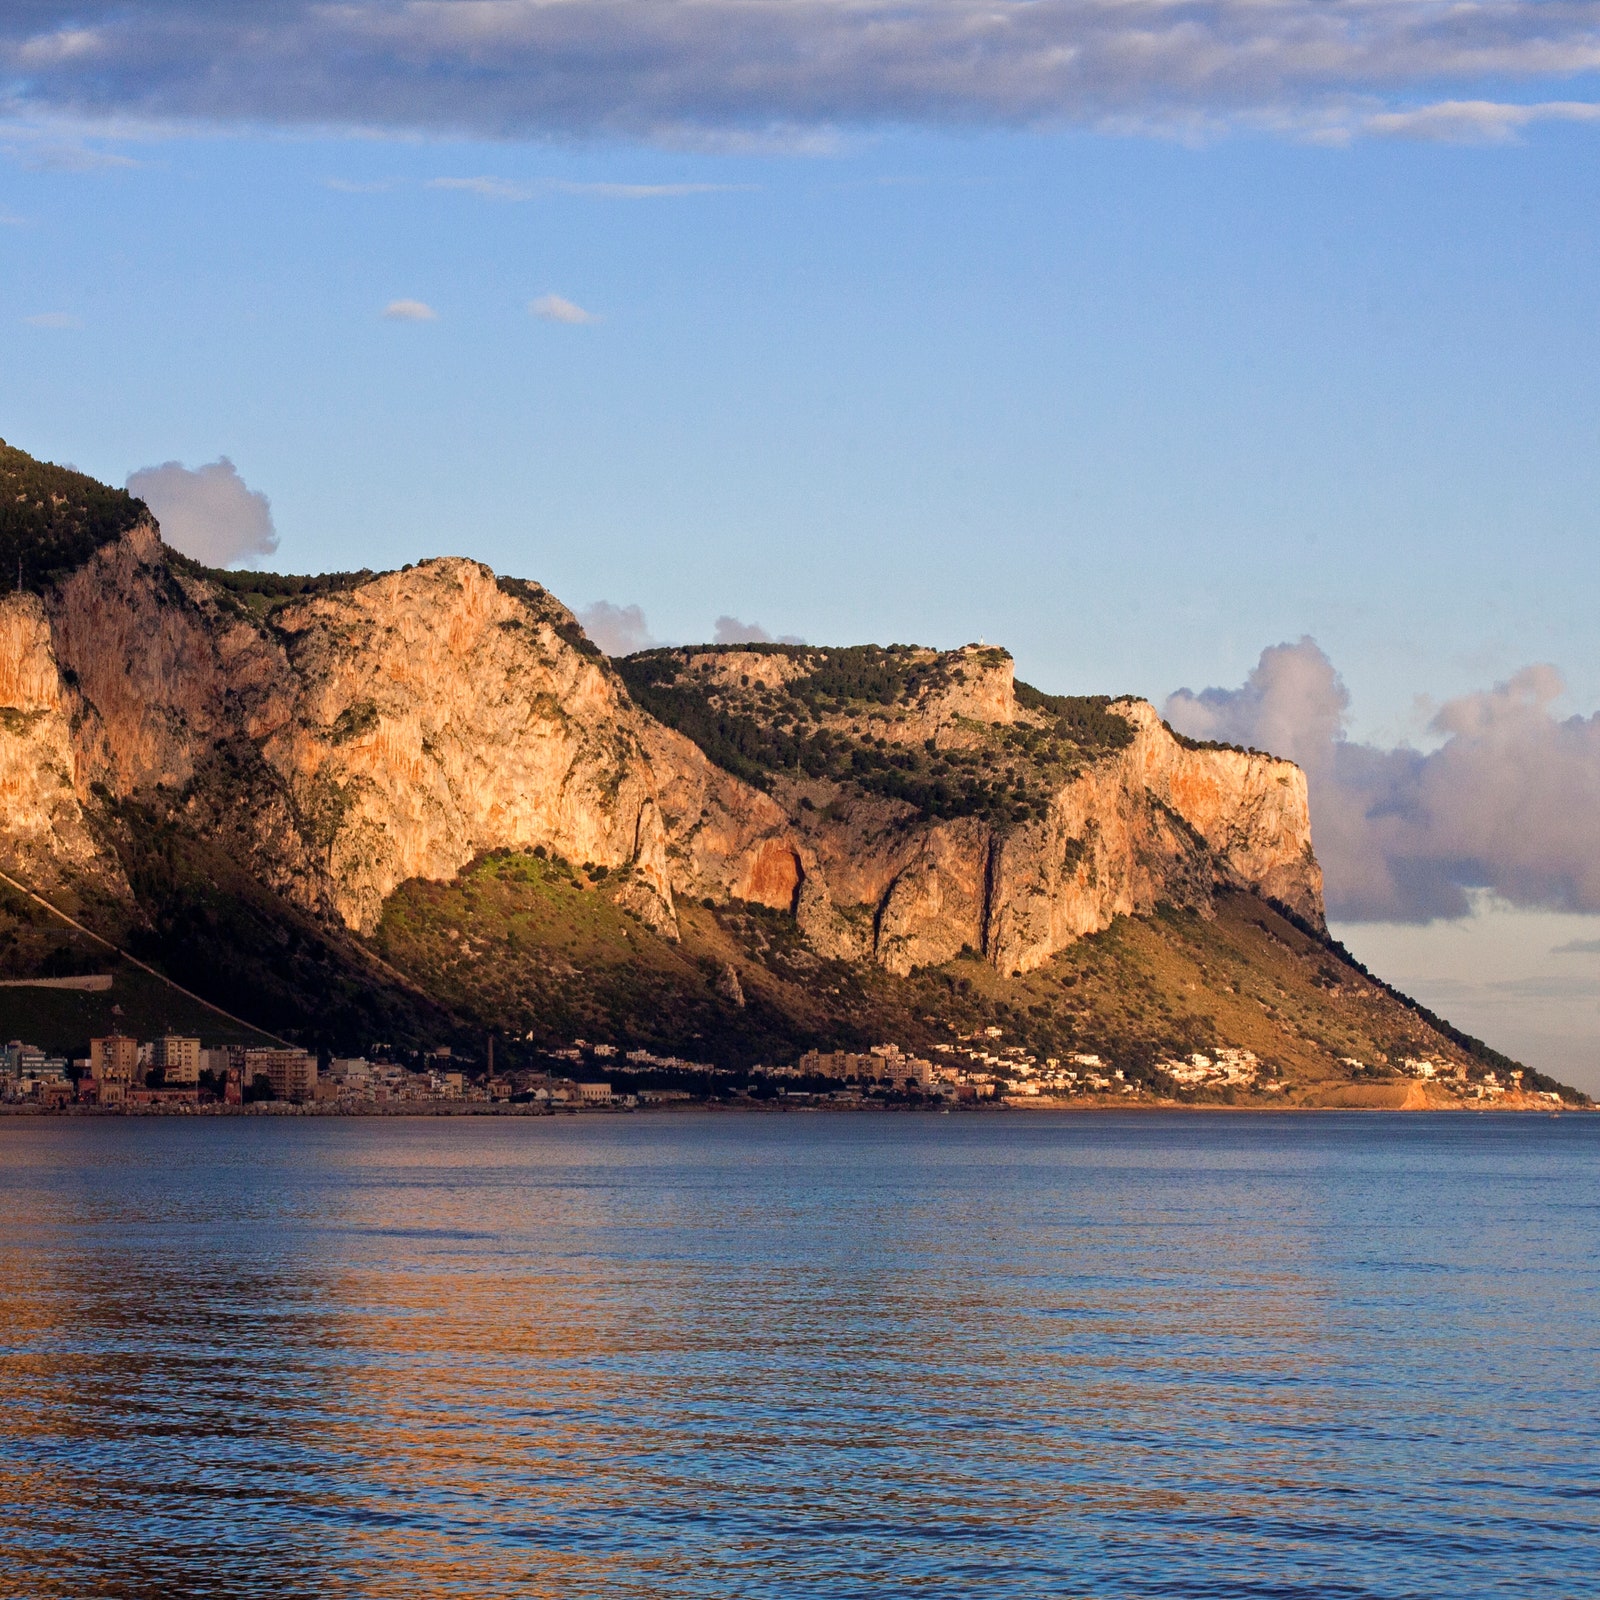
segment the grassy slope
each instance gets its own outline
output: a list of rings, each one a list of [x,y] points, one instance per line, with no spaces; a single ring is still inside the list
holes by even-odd
[[[128,806],[112,832],[146,921],[131,921],[124,906],[86,906],[75,899],[63,908],[171,979],[261,1029],[307,1044],[342,1051],[365,1050],[378,1040],[409,1048],[470,1037],[454,1014],[380,966],[358,941],[315,920],[254,879],[219,846]],[[112,1004],[122,1004],[125,1024],[149,1038],[169,1025],[215,1044],[242,1042],[248,1034],[105,951],[0,884],[0,978],[114,971],[117,979],[110,994],[0,989],[0,1035],[81,1054],[93,1033],[109,1031]]]
[[[392,897],[376,939],[382,955],[464,1018],[547,1047],[585,1038],[735,1066],[791,1063],[809,1046],[855,1048],[890,1040],[919,1049],[989,1025],[1042,1056],[1090,1051],[1140,1076],[1160,1057],[1225,1045],[1251,1049],[1291,1086],[1290,1100],[1352,1081],[1348,1056],[1381,1073],[1386,1059],[1426,1054],[1482,1072],[1482,1064],[1331,947],[1249,894],[1225,895],[1212,921],[1185,912],[1122,921],[1024,978],[1005,979],[979,959],[964,959],[901,980],[879,970],[822,960],[803,945],[790,919],[757,907],[679,906],[684,938],[676,945],[651,933],[614,904],[604,885],[535,855],[505,852],[483,857],[451,884],[412,881]],[[746,1004],[729,998],[725,968],[735,969]]]

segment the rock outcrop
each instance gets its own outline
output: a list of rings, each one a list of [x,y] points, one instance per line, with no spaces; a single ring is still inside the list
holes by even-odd
[[[0,848],[21,873],[42,885],[91,876],[108,892],[130,892],[94,820],[130,800],[227,844],[264,881],[305,909],[362,934],[375,929],[387,899],[407,879],[449,879],[484,850],[537,847],[608,873],[623,903],[659,930],[674,930],[676,897],[751,902],[794,915],[815,949],[906,973],[972,949],[1006,973],[1031,971],[1078,938],[1165,902],[1204,910],[1217,886],[1254,888],[1321,922],[1321,881],[1311,849],[1304,775],[1287,761],[1179,741],[1142,700],[1079,702],[1020,691],[1007,653],[984,645],[953,651],[689,650],[653,667],[681,727],[627,663],[619,675],[548,592],[454,558],[380,576],[317,581],[306,596],[255,596],[170,554],[147,518],[107,542],[44,592],[0,601]],[[756,755],[725,756],[714,728],[736,725]]]
[[[125,896],[129,889],[113,857],[104,852],[88,827],[72,725],[72,697],[53,650],[49,618],[39,598],[18,592],[0,600],[0,840],[0,865],[23,881],[53,891],[77,879],[95,880],[101,888]]]

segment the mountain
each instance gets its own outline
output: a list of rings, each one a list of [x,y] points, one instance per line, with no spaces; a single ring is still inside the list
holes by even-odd
[[[0,600],[0,870],[0,969],[18,976],[104,961],[24,889],[263,1030],[345,1049],[501,1036],[514,1055],[583,1037],[737,1066],[889,1040],[918,1049],[987,1029],[1042,1056],[1098,1055],[1134,1080],[1172,1090],[1162,1064],[1228,1048],[1252,1052],[1281,1100],[1378,1092],[1408,1058],[1478,1079],[1519,1069],[1370,978],[1326,935],[1303,773],[1270,755],[1180,739],[1142,699],[1049,695],[1015,681],[1011,656],[997,648],[699,646],[607,660],[545,588],[454,557],[389,571],[300,577],[207,570],[170,549],[139,501],[0,444],[0,555],[21,565],[22,587]]]

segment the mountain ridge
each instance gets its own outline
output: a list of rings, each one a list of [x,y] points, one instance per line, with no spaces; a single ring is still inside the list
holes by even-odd
[[[26,483],[53,487],[29,501],[38,590],[0,597],[0,866],[172,966],[196,992],[238,998],[259,962],[264,1026],[354,1046],[387,1031],[511,1029],[515,1005],[445,974],[442,952],[409,933],[477,883],[547,972],[560,970],[559,940],[579,941],[580,893],[610,908],[607,940],[676,995],[651,1037],[671,1044],[673,1005],[695,1013],[683,1044],[720,1031],[746,1053],[859,1042],[941,973],[985,969],[984,993],[1052,973],[1073,950],[1131,921],[1256,926],[1238,908],[1253,899],[1366,982],[1327,939],[1303,773],[1267,754],[1180,741],[1143,700],[1050,695],[1015,681],[1010,655],[994,646],[688,647],[610,662],[548,590],[459,557],[321,578],[213,572],[165,547],[145,507],[63,469],[38,469]],[[759,942],[867,997],[831,1031],[826,1007],[763,965]],[[1157,1015],[1120,1024],[1129,1061],[1207,1042]],[[1484,1063],[1413,1011],[1414,1047]],[[511,873],[485,865],[515,859],[547,865]],[[1113,1049],[1107,1027],[1073,1025]],[[1036,1029],[1066,1049],[1071,1028]]]

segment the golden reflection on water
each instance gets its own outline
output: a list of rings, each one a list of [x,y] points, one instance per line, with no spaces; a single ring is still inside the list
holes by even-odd
[[[1540,1518],[1545,1565],[1570,1559],[1568,1532],[1541,1494],[1538,1466],[1509,1460],[1495,1496],[1453,1487],[1504,1433],[1483,1390],[1485,1356],[1450,1330],[1482,1331],[1482,1306],[1450,1301],[1450,1283],[1477,1282],[1486,1262],[1386,1231],[1397,1210],[1438,1201],[1365,1175],[1359,1150],[1237,1131],[1208,1151],[1181,1122],[984,1124],[910,1119],[679,1119],[601,1123],[109,1125],[76,1147],[51,1124],[0,1147],[14,1229],[0,1250],[5,1448],[0,1458],[0,1538],[39,1594],[513,1596],[1171,1593],[1175,1573],[1203,1575],[1188,1592],[1302,1592],[1334,1570],[1359,1593],[1428,1593],[1466,1541],[1505,1588]],[[1522,1360],[1513,1387],[1526,1404],[1546,1376],[1515,1324],[1592,1308],[1593,1277],[1570,1252],[1524,1289],[1489,1363]],[[1395,1329],[1477,1374],[1411,1361]],[[1468,1206],[1484,1155],[1466,1152],[1457,1203]],[[1386,1277],[1360,1260],[1372,1250],[1408,1259]],[[1576,1460],[1593,1445],[1592,1421],[1561,1447]],[[1394,1521],[1419,1531],[1405,1547],[1380,1533]],[[1568,1374],[1595,1391],[1593,1353]]]

